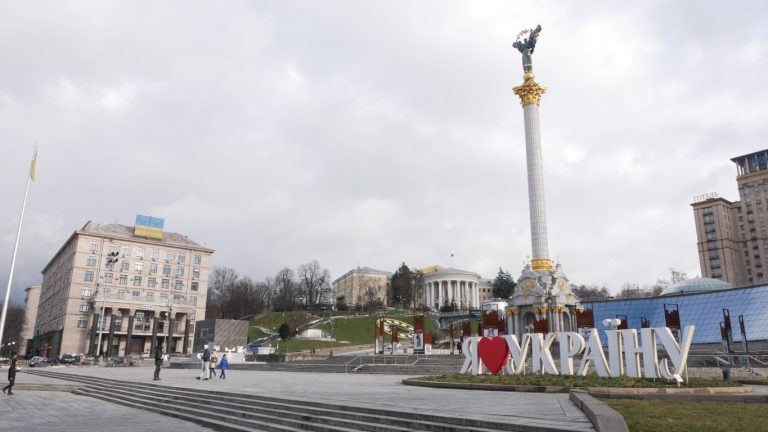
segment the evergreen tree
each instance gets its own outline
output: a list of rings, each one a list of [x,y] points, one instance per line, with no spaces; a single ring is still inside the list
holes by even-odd
[[[504,271],[500,266],[499,271],[492,285],[493,289],[493,296],[496,298],[500,298],[505,299],[511,297],[515,288],[516,284],[509,273]]]

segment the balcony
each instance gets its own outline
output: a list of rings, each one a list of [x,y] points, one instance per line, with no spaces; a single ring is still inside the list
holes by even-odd
[[[149,300],[144,297],[139,297],[135,298],[125,293],[110,293],[106,295],[98,292],[91,297],[94,302],[100,302],[104,300],[108,302],[112,302],[131,303],[148,305],[159,308],[167,308],[169,302],[165,300],[160,301],[154,300]],[[184,306],[194,306],[195,302],[190,299],[171,299],[169,304]]]

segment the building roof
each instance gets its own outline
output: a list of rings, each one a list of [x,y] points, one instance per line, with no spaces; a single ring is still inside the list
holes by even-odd
[[[135,241],[145,241],[150,243],[167,244],[165,245],[198,249],[213,252],[213,250],[207,248],[181,234],[170,232],[163,232],[163,241],[134,235],[134,227],[118,224],[100,224],[89,221],[85,225],[78,233],[92,234]]]
[[[706,292],[717,291],[729,289],[734,287],[729,283],[721,280],[715,279],[696,277],[697,278],[687,279],[672,285],[665,289],[661,294],[662,296],[678,294]]]
[[[335,279],[331,284],[335,284],[339,281],[353,274],[373,274],[385,276],[388,278],[392,276],[392,272],[384,271],[375,269],[368,267],[358,267],[348,271],[341,276]]]
[[[80,230],[76,231],[65,241],[61,247],[42,270],[43,274],[61,252],[77,235],[86,234],[113,238],[122,239],[150,244],[165,245],[175,247],[187,248],[204,252],[214,253],[214,250],[201,245],[187,238],[188,237],[181,234],[169,232],[163,232],[163,240],[153,239],[134,235],[134,227],[118,224],[97,224],[89,220]]]

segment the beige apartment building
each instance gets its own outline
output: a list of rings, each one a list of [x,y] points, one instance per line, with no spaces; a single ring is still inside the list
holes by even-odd
[[[737,182],[740,200],[733,202],[718,196],[714,193],[695,197],[693,207],[696,226],[698,251],[702,276],[726,281],[735,286],[743,286],[766,283],[766,268],[768,264],[768,185],[768,149],[730,159],[737,167]]]
[[[359,306],[364,306],[368,304],[372,301],[379,301],[384,305],[388,304],[387,297],[391,281],[392,273],[374,269],[367,267],[359,267],[345,273],[345,274],[333,281],[332,286],[335,299],[343,297],[343,301],[347,307],[353,308]]]
[[[20,355],[27,355],[34,335],[34,331],[38,308],[41,287],[39,284],[25,288],[25,314],[24,323],[22,327],[20,346],[18,352]]]
[[[89,221],[83,228],[73,233],[42,271],[43,278],[31,349],[32,354],[58,356],[64,353],[97,354],[97,349],[111,357],[151,353],[157,341],[164,341],[165,351],[188,353],[193,341],[195,320],[204,320],[211,255],[214,251],[176,233],[163,232],[162,228],[138,226],[138,217],[136,227],[116,224],[97,224]],[[118,262],[110,264],[107,259],[114,256]],[[104,321],[99,319],[103,309]]]

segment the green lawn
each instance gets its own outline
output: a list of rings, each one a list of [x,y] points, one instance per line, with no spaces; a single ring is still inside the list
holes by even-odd
[[[765,404],[759,403],[748,404],[742,403],[699,402],[661,400],[601,399],[607,404],[622,414],[632,432],[672,431],[677,432],[729,432],[733,431],[748,432],[768,431],[768,411]]]

